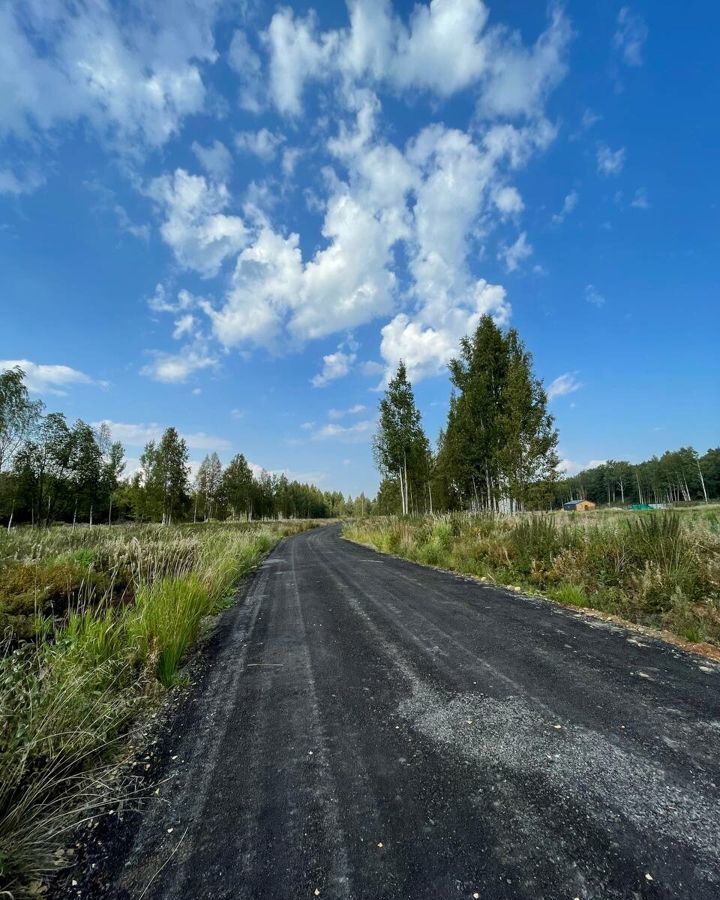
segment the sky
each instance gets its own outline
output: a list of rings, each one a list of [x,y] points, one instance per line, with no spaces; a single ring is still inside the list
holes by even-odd
[[[719,434],[720,144],[718,35],[720,7],[695,0],[683,4],[578,0],[561,3],[455,0],[409,3],[371,0],[283,5],[239,0],[168,0],[164,3],[42,0],[0,0],[0,364],[21,362],[32,390],[51,409],[94,423],[107,421],[134,466],[144,444],[172,423],[184,434],[194,463],[215,449],[224,461],[240,451],[255,465],[354,494],[378,487],[370,449],[380,391],[401,358],[408,366],[427,432],[434,441],[447,416],[449,360],[483,313],[519,330],[544,381],[559,431],[564,472],[609,458],[637,461],[680,445],[717,446]]]

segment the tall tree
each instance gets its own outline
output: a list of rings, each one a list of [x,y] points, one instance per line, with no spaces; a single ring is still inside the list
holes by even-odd
[[[142,499],[142,514],[152,518],[160,518],[163,524],[170,524],[176,516],[180,514],[187,498],[189,469],[187,446],[174,427],[170,427],[165,430],[159,443],[149,442],[141,456],[141,482],[144,489]]]
[[[42,401],[31,401],[24,380],[25,373],[18,365],[16,367],[0,372],[0,473],[11,466],[14,457],[24,441],[29,437],[33,427],[39,420],[43,410]]]
[[[417,407],[405,364],[401,361],[395,375],[389,382],[385,395],[379,405],[379,421],[374,443],[374,450],[377,466],[385,477],[397,479],[399,488],[402,514],[407,515],[412,508],[417,510],[424,505],[424,495],[429,479],[429,464],[430,454],[429,443],[422,428],[420,414]]]
[[[547,397],[541,382],[533,375],[531,354],[527,352],[514,328],[506,337],[508,362],[500,398],[500,411],[498,423],[501,440],[497,456],[503,493],[509,502],[513,512],[526,507],[532,498],[537,500],[537,486],[543,484],[545,490],[556,477],[556,468],[559,461],[556,451],[558,437],[553,418],[547,411]]]
[[[242,512],[249,520],[252,516],[253,484],[253,474],[243,454],[238,454],[231,459],[223,474],[223,491],[232,512],[233,517],[238,517]]]

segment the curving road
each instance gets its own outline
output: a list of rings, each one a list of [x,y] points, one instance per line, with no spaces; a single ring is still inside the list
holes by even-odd
[[[343,540],[334,525],[283,541],[247,584],[240,602],[221,618],[213,662],[186,717],[161,792],[150,802],[113,897],[169,900],[291,898],[549,898],[694,898],[720,898],[720,669],[675,648],[560,607],[385,556]]]

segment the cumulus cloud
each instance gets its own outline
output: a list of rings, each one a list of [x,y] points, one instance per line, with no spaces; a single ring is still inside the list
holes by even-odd
[[[382,328],[381,353],[387,365],[386,378],[396,369],[401,360],[405,363],[410,378],[415,381],[441,372],[457,353],[460,338],[474,330],[483,314],[490,314],[499,326],[506,324],[510,315],[510,307],[503,287],[480,280],[476,284],[468,302],[458,302],[437,317],[433,317],[431,307],[425,307],[415,319],[404,313],[397,314],[392,321]]]
[[[352,352],[348,352],[338,349],[336,352],[323,356],[323,366],[321,372],[314,376],[311,380],[313,387],[323,387],[332,381],[346,376],[350,371],[356,359],[356,354]]]
[[[242,216],[232,209],[232,197],[217,170],[210,179],[179,169],[154,180],[146,190],[162,215],[161,234],[180,265],[203,276],[229,275],[214,300],[198,300],[193,309],[206,315],[213,335],[226,349],[256,345],[280,350],[383,319],[380,351],[386,373],[403,357],[415,379],[442,371],[460,339],[488,311],[499,323],[509,320],[510,305],[503,288],[478,277],[477,266],[486,239],[503,219],[520,219],[525,203],[513,182],[514,174],[555,139],[556,129],[542,114],[546,94],[563,74],[571,28],[562,13],[553,9],[547,28],[530,47],[516,33],[488,22],[487,8],[478,0],[433,0],[402,19],[385,0],[353,0],[348,27],[322,32],[314,12],[300,17],[287,8],[277,10],[255,48],[246,32],[234,33],[228,59],[245,84],[254,79],[281,114],[297,117],[302,111],[305,86],[311,82],[328,87],[322,98],[333,116],[322,115],[307,147],[281,149],[282,137],[266,128],[239,133],[235,145],[292,174],[298,152],[310,152],[332,163],[319,169],[309,210],[322,218],[320,242],[275,221],[279,207],[256,201],[261,192],[277,194],[270,180],[247,191]],[[432,123],[398,146],[387,138],[379,92],[428,92],[442,99],[472,86],[480,112],[469,131]],[[517,269],[533,250],[526,231],[521,231],[513,244],[500,248],[508,272]],[[330,374],[357,364],[356,352],[340,346],[313,382],[326,384]],[[158,305],[177,305],[179,300],[161,297]],[[258,49],[269,62],[266,73]],[[191,320],[181,318],[183,332]]]
[[[265,36],[270,55],[270,94],[279,111],[296,116],[301,111],[304,86],[310,80],[327,80],[336,72],[348,79],[386,85],[397,91],[427,91],[444,98],[475,85],[478,91],[480,113],[489,116],[535,116],[547,93],[565,75],[565,52],[571,37],[571,28],[559,7],[553,9],[548,26],[531,47],[525,47],[518,34],[498,26],[488,27],[488,10],[482,0],[434,0],[429,4],[416,4],[407,22],[395,13],[388,0],[353,0],[350,5],[350,24],[348,28],[319,32],[314,14],[297,19],[288,8],[275,13]]]
[[[216,59],[212,30],[220,0],[200,4],[187,0],[155,7],[152,17],[142,17],[133,9],[122,11],[106,0],[88,4],[28,3],[11,1],[0,6],[0,32],[3,36],[0,58],[0,133],[27,138],[65,123],[86,120],[101,136],[112,138],[126,152],[136,152],[140,146],[160,146],[178,131],[184,118],[203,109],[206,93],[200,68]]]
[[[547,388],[547,396],[549,400],[575,392],[580,389],[583,385],[577,378],[577,372],[568,372],[560,375],[553,380]]]
[[[636,67],[643,65],[643,48],[648,36],[648,28],[643,18],[631,11],[629,7],[625,6],[620,9],[617,19],[617,25],[613,41],[614,47],[620,54],[623,60],[627,65]]]
[[[625,148],[620,148],[614,152],[605,144],[599,144],[597,151],[597,169],[599,173],[606,176],[619,174],[623,169],[625,158]]]
[[[191,175],[183,169],[177,169],[173,175],[163,175],[153,180],[147,189],[147,194],[158,206],[165,218],[160,229],[163,240],[172,250],[179,263],[206,276],[215,276],[226,258],[240,251],[248,241],[247,229],[242,219],[236,215],[229,215],[224,212],[230,202],[230,193],[224,183],[212,183],[202,176]]]
[[[184,383],[192,373],[217,365],[217,358],[207,350],[204,342],[200,341],[183,347],[179,353],[170,353],[159,351],[151,351],[152,361],[140,369],[142,374],[156,381],[167,383]],[[183,330],[178,333],[178,327],[176,323],[175,336],[179,337],[186,332]]]
[[[92,423],[94,427],[98,428],[104,424],[109,429],[113,439],[131,447],[143,447],[150,441],[158,442],[161,438],[166,426],[156,423],[128,423],[118,422],[108,419]],[[183,431],[179,434],[185,441],[189,449],[194,450],[220,451],[231,448],[231,443],[226,439],[201,432],[187,432]]]
[[[0,360],[0,372],[19,366],[25,374],[25,383],[29,391],[35,393],[65,396],[72,385],[94,385],[106,387],[107,383],[103,381],[97,381],[81,371],[66,365],[58,364],[39,364],[26,359],[17,360]]]

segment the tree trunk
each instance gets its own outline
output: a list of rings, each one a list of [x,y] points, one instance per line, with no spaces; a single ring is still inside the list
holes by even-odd
[[[77,508],[78,504],[77,497],[76,498],[74,508],[73,519],[72,526],[73,530],[75,529],[77,513]]]
[[[699,457],[696,461],[697,463],[698,473],[701,485],[704,498],[704,502],[707,504],[709,502],[705,483],[701,467]]]
[[[92,527],[93,523],[93,506],[91,503],[89,514],[89,526]]]
[[[11,529],[13,520],[14,513],[15,499],[13,498],[12,506],[7,528],[9,534]]]
[[[113,499],[111,494],[110,499],[109,505],[108,520],[109,527],[112,523],[112,511]]]

